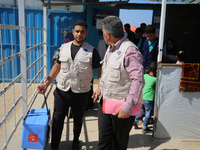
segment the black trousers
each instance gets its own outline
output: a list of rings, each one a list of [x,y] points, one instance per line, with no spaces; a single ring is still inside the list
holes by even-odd
[[[133,116],[130,117],[125,119],[120,119],[116,116],[115,116],[108,114],[103,114],[102,109],[102,103],[100,102],[98,106],[98,117],[99,135],[99,139],[98,150],[126,150],[127,148],[129,137],[129,133],[133,125],[133,124],[135,117]]]
[[[89,92],[87,105],[86,106],[86,110],[91,109],[93,106],[94,105],[92,96],[94,91],[93,90],[93,80],[92,78],[91,84],[91,88]]]
[[[54,110],[53,115],[52,132],[52,136],[51,145],[52,149],[57,149],[59,146],[60,141],[62,133],[64,121],[66,114],[67,113],[70,106],[71,106],[72,114],[74,123],[73,125],[74,141],[77,141],[79,138],[82,126],[82,120],[87,102],[88,92],[86,93],[75,93],[70,90],[66,92],[59,90],[61,89],[56,88],[54,92]]]

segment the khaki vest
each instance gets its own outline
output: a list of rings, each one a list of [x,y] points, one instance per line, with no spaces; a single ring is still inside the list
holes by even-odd
[[[70,43],[63,44],[61,47],[60,52],[60,56],[59,60],[61,61],[61,68],[59,73],[57,76],[57,86],[60,90],[64,91],[68,91],[71,87],[71,90],[75,93],[82,93],[87,92],[90,90],[91,86],[91,81],[93,77],[92,60],[92,56],[94,47],[85,42],[79,50],[76,55],[74,59],[75,60],[72,60],[71,55],[71,46],[72,42],[68,42]]]
[[[101,97],[102,95],[104,99],[117,100],[121,101],[125,101],[127,96],[129,93],[130,87],[132,82],[129,76],[129,74],[126,70],[124,66],[124,59],[126,51],[128,47],[135,47],[137,48],[133,43],[128,40],[125,40],[120,46],[120,47],[113,52],[110,56],[107,62],[105,61],[106,57],[104,57],[102,69],[102,78],[100,83],[101,93]]]

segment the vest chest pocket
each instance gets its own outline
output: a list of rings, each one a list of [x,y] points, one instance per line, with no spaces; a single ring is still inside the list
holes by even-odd
[[[123,101],[122,100],[124,101],[126,97],[127,94],[123,93],[111,92],[109,92],[109,96],[111,97],[115,97],[115,99]]]
[[[120,68],[120,63],[118,62],[111,62],[109,65],[110,68],[115,70],[119,70]]]
[[[120,79],[120,72],[118,71],[112,71],[111,73],[110,71],[110,76],[109,81],[119,81]]]
[[[108,76],[109,75],[110,76],[109,81],[119,81],[120,79],[120,64],[112,64],[114,63],[110,64],[110,68]]]
[[[58,59],[61,61],[61,68],[63,71],[63,73],[67,73],[68,72],[70,68],[69,67],[69,61],[68,57],[64,56],[62,56]]]
[[[62,61],[61,64],[61,68],[63,71],[63,73],[67,73],[69,70],[69,66],[68,61]]]
[[[87,70],[91,64],[90,65],[90,60],[91,59],[87,58],[84,60],[85,59],[80,59],[79,61],[79,65],[78,65],[80,73],[81,72],[83,72]]]
[[[86,80],[80,80],[80,86],[82,89],[87,88],[91,86],[91,80],[90,80],[84,79]]]
[[[56,79],[59,84],[64,87],[64,80],[61,76],[57,76],[57,78]]]

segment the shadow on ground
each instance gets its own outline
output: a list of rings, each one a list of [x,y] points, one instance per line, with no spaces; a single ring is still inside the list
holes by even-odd
[[[138,131],[134,130],[130,136],[129,141],[128,148],[126,149],[138,149],[153,150],[157,147],[163,143],[165,143],[165,141],[153,141],[152,134],[142,134],[138,133],[139,130],[140,133],[141,129],[137,129]],[[83,120],[83,126],[82,130],[84,131],[84,135],[86,140],[86,142],[81,141],[82,149],[83,150],[97,150],[98,141],[91,141],[91,143],[88,139],[89,135],[88,134],[88,127],[90,126],[86,125],[86,123],[87,121],[96,120],[97,122],[98,118],[98,103],[94,103],[94,105],[92,109],[88,110],[85,112],[85,116]],[[66,141],[61,141],[60,145],[59,150],[71,150],[72,142],[73,141],[69,140],[69,123],[72,123],[73,120],[70,118],[65,124],[67,128],[66,135]],[[46,148],[45,150],[51,150],[50,145],[50,143],[49,143]],[[86,117],[95,117],[89,119]],[[153,126],[148,126],[151,128],[153,128]],[[166,150],[168,149],[164,149],[162,150]],[[134,126],[133,127],[134,129]]]
[[[97,150],[97,146],[98,142],[97,141],[93,142],[86,142],[88,143],[84,142],[81,141],[82,149],[80,150]],[[63,141],[60,143],[59,150],[71,150],[72,146],[72,141]],[[51,150],[50,142],[45,149],[46,150]]]
[[[161,144],[164,142],[154,142],[152,139],[152,135],[142,134],[132,134],[134,135],[130,135],[129,140],[128,148],[133,148],[131,149],[138,148],[144,148],[149,150],[153,150]]]

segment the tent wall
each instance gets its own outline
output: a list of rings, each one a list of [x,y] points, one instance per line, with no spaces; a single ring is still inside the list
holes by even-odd
[[[179,87],[182,69],[182,66],[166,66],[159,69],[157,83],[158,87],[157,88],[157,92],[154,111],[155,109],[154,115],[157,119],[156,123],[154,123],[154,136],[153,134],[154,139],[200,139],[200,115],[199,117],[200,109],[200,92],[196,92],[188,93],[189,92],[181,93],[179,91]]]

